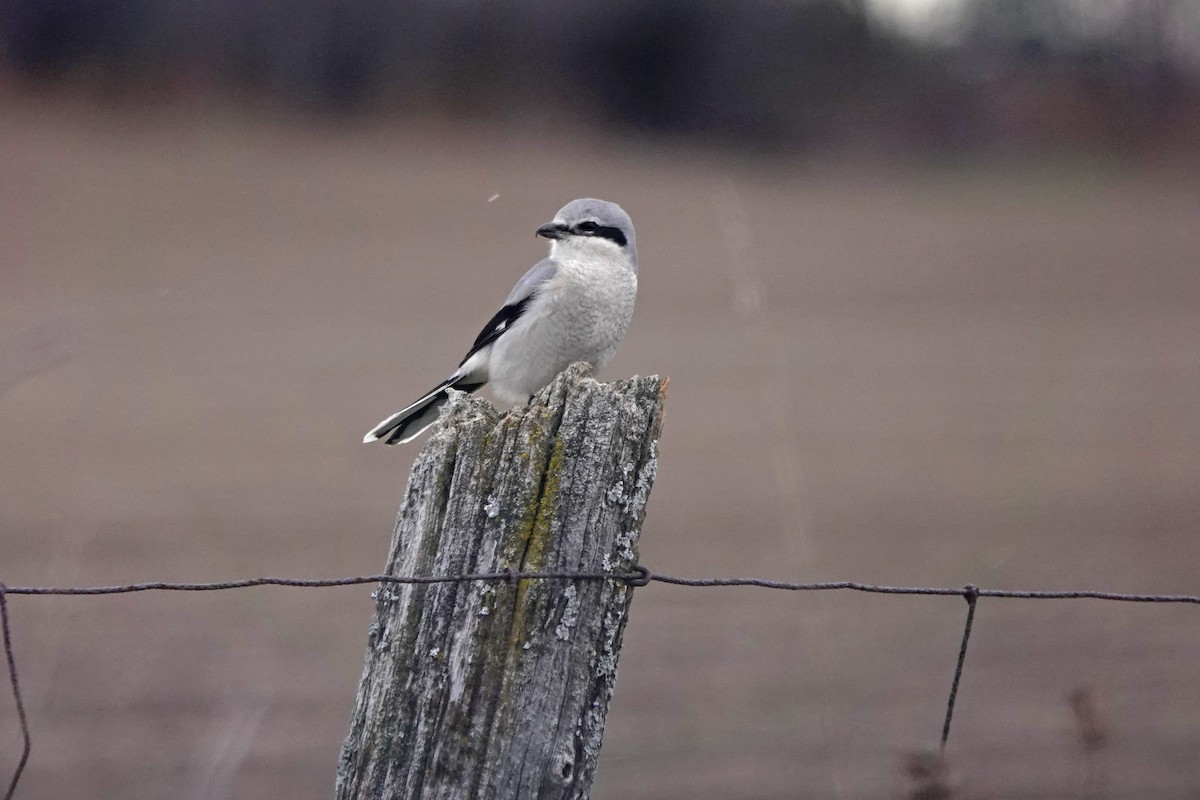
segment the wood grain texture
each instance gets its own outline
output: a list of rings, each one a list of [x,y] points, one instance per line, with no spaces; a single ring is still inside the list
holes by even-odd
[[[382,586],[376,594],[376,621],[371,627],[364,671],[337,775],[337,798],[587,798],[616,678],[621,639],[633,588],[616,581],[524,580],[515,585],[483,582]],[[657,446],[666,381],[652,376],[602,385],[583,363],[566,370],[529,405],[501,416],[484,400],[456,395],[414,464],[394,532],[387,569],[390,574],[435,575],[503,571],[626,571],[638,563],[638,537],[657,466]]]

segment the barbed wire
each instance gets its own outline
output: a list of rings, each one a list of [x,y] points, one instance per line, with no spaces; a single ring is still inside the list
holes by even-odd
[[[8,586],[0,581],[0,622],[12,696],[16,707],[23,748],[3,800],[12,800],[32,750],[32,740],[22,697],[10,627],[8,595],[59,596],[94,596],[159,591],[204,592],[270,586],[305,588],[334,588],[372,583],[391,584],[432,584],[482,582],[506,582],[514,584],[523,580],[615,580],[637,588],[653,582],[691,588],[760,588],[789,591],[816,591],[847,590],[873,594],[963,597],[969,605],[947,703],[940,743],[941,751],[946,747],[979,598],[1052,600],[1071,599],[1091,599],[1135,603],[1200,604],[1200,595],[1127,593],[1092,590],[1023,590],[983,589],[970,584],[961,588],[881,585],[849,581],[819,582],[790,582],[759,578],[687,578],[656,574],[640,564],[628,572],[594,571],[522,572],[510,569],[496,572],[432,576],[369,575],[319,579],[264,577],[205,583],[166,582],[160,581],[100,586],[59,587],[47,586]]]

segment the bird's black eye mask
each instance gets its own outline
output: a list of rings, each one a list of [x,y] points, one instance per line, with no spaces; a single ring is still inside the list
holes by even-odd
[[[596,221],[587,220],[576,225],[573,232],[579,235],[588,236],[593,236],[610,240],[622,247],[626,246],[627,240],[623,232],[618,227],[605,226],[599,225]]]

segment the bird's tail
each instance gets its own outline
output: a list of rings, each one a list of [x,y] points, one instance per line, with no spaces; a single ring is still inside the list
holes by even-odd
[[[410,441],[418,436],[436,421],[441,408],[449,399],[448,390],[453,389],[472,393],[482,386],[483,382],[472,382],[469,376],[456,375],[440,384],[414,403],[384,420],[372,429],[363,439],[364,444],[384,439],[386,444],[393,445]]]

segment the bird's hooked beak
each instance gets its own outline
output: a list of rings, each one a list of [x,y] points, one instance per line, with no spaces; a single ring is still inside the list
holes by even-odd
[[[555,240],[564,238],[569,231],[569,227],[564,224],[556,222],[550,222],[541,226],[536,230],[535,235]]]

